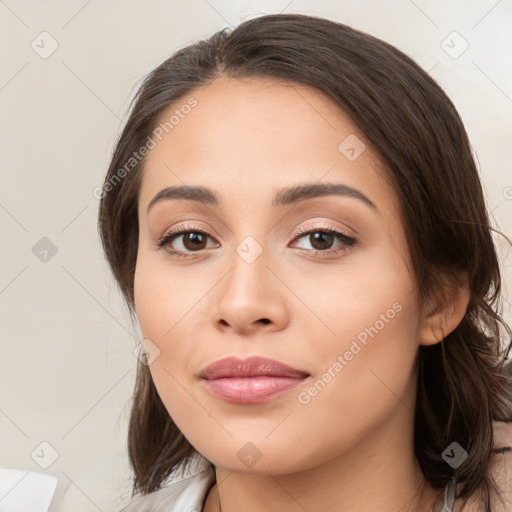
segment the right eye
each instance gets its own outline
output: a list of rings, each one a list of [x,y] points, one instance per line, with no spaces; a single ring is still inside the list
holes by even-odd
[[[178,256],[179,257],[188,257],[192,253],[196,253],[211,247],[205,246],[209,238],[211,238],[209,234],[198,228],[186,226],[176,230],[166,232],[158,242],[157,247],[160,248],[164,248],[169,254]],[[177,248],[173,246],[176,241],[182,237],[182,239],[177,245],[182,247]]]

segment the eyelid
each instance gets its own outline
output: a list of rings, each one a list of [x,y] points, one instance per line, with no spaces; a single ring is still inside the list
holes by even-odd
[[[174,234],[179,235],[183,234],[185,232],[197,232],[206,235],[211,238],[215,240],[215,238],[210,232],[210,228],[204,228],[197,224],[181,224],[177,226],[166,230],[165,230],[162,236],[158,240],[156,245],[160,245],[165,239]]]
[[[346,229],[333,225],[325,225],[325,220],[322,226],[311,222],[302,226],[295,231],[292,236],[295,240],[295,238],[308,233],[314,230],[319,231],[328,231],[337,232],[343,235],[348,238],[355,239],[355,237],[349,233]],[[316,222],[320,223],[323,221],[318,221]]]

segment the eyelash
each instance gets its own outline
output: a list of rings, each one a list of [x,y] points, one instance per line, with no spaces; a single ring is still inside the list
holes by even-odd
[[[319,250],[311,250],[298,248],[299,250],[316,255],[331,255],[340,254],[347,251],[357,243],[356,239],[337,229],[331,227],[303,226],[293,236],[293,240],[300,239],[306,235],[319,232],[324,233],[331,233],[335,235],[338,240],[345,244],[345,247],[335,249]],[[190,233],[195,233],[212,238],[208,233],[194,226],[183,226],[177,230],[168,232],[163,235],[156,244],[157,249],[165,249],[171,256],[184,257],[192,257],[194,253],[200,253],[204,250],[186,252],[170,249],[166,246],[177,238],[182,235]]]

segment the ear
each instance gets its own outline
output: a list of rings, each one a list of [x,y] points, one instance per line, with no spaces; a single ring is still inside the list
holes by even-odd
[[[436,295],[437,299],[435,302],[431,300],[429,304],[425,304],[422,314],[420,330],[420,345],[433,345],[440,342],[458,326],[466,313],[470,298],[469,280],[466,272],[444,280],[442,287]]]

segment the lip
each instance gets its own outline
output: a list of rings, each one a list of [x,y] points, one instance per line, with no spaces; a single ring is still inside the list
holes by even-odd
[[[265,402],[299,385],[309,376],[307,372],[293,368],[281,362],[258,356],[252,356],[246,359],[241,359],[234,357],[228,357],[211,364],[199,374],[206,389],[214,395],[230,403],[247,404]]]

